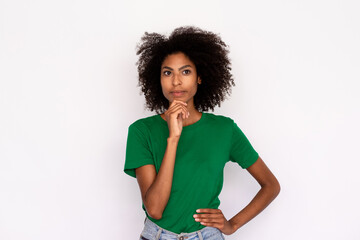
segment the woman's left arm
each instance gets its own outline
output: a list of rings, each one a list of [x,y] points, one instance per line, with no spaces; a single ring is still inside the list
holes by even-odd
[[[269,205],[276,197],[280,191],[280,185],[276,178],[260,157],[259,157],[256,162],[247,168],[248,172],[254,177],[259,184],[260,184],[261,188],[249,204],[238,213],[234,217],[229,220],[226,219],[220,209],[198,209],[196,214],[194,216],[195,220],[206,226],[216,227],[226,235],[230,235],[257,215]]]

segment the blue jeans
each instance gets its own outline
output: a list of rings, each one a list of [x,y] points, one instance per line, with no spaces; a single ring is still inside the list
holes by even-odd
[[[145,218],[144,228],[140,236],[140,240],[224,240],[224,236],[219,229],[212,227],[206,227],[198,231],[190,233],[185,233],[177,234],[170,231],[164,229],[160,227],[150,220],[151,219]]]

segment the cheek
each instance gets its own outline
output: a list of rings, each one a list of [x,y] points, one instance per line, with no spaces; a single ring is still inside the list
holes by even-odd
[[[166,81],[161,81],[161,85],[162,93],[167,99],[169,97],[167,93],[168,92],[167,89],[169,89],[169,85],[168,87],[166,83],[164,82]]]
[[[192,93],[195,95],[197,91],[198,86],[196,85],[198,84],[194,84],[192,87]]]
[[[166,82],[165,81],[161,79],[160,82],[161,87],[163,90],[166,89]]]

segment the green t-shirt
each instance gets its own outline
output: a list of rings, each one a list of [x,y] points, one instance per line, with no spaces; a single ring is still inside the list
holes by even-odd
[[[236,162],[243,168],[248,168],[257,160],[259,156],[250,143],[244,134],[233,120],[228,117],[203,112],[200,120],[191,125],[183,127],[177,148],[171,193],[166,207],[160,220],[153,219],[145,212],[149,219],[161,227],[175,233],[188,232],[193,232],[202,229],[204,226],[194,220],[193,216],[198,208],[210,208],[217,209],[220,204],[219,195],[223,185],[223,172],[226,162],[231,161]],[[137,120],[129,126],[126,150],[126,155],[124,171],[130,176],[135,177],[135,169],[144,165],[151,164],[155,166],[157,172],[159,171],[166,149],[169,132],[167,122],[159,115],[154,115],[149,117]]]

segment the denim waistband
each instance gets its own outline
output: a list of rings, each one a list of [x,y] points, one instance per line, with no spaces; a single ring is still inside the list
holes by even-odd
[[[159,226],[146,217],[145,221],[144,222],[145,226],[144,231],[146,228],[147,227],[156,231],[156,233],[155,240],[161,239],[160,238],[161,234],[164,234],[173,235],[171,236],[179,240],[184,240],[197,234],[199,238],[199,240],[203,240],[202,230],[203,230],[207,227],[204,228],[200,230],[189,233],[183,233],[177,234],[168,230],[165,229]]]

